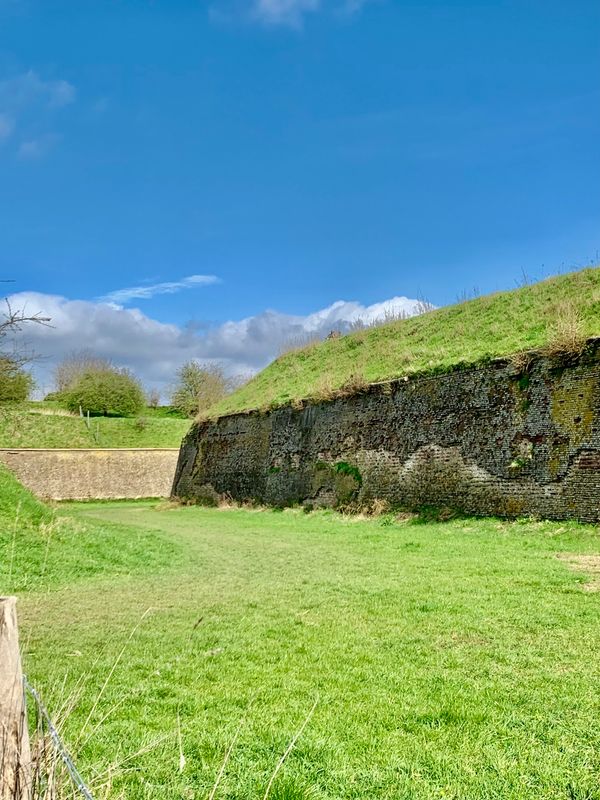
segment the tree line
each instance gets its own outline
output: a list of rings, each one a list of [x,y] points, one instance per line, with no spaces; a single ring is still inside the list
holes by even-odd
[[[54,390],[43,399],[53,401],[72,412],[95,416],[133,416],[138,414],[146,407],[157,408],[160,404],[160,394],[156,389],[145,390],[140,380],[131,370],[120,367],[90,351],[84,350],[68,354],[56,367],[53,374]],[[186,416],[193,417],[216,403],[232,391],[240,383],[226,375],[220,364],[205,364],[192,360],[184,364],[176,371],[170,393],[171,408]],[[0,403],[20,403],[28,399],[35,385],[33,378],[26,367],[28,359],[4,348],[0,352]],[[0,322],[0,341],[8,332],[8,328],[2,328]]]
[[[144,391],[142,384],[132,371],[116,366],[110,361],[85,350],[72,353],[63,359],[54,370],[55,390],[45,399],[57,401],[71,411],[95,415],[131,416],[137,414],[145,407],[159,407],[160,396],[156,389]],[[227,377],[220,364],[205,364],[192,360],[182,365],[175,373],[175,382],[171,389],[170,406],[182,414],[192,417],[212,406],[232,391],[237,383]]]
[[[157,408],[160,404],[160,393],[155,389],[145,390],[140,380],[131,370],[114,365],[111,361],[86,350],[70,353],[54,369],[54,390],[45,396],[45,400],[54,401],[72,412],[101,416],[132,416],[138,414],[146,407]],[[194,360],[185,363],[175,373],[175,381],[170,392],[170,406],[185,416],[193,417],[218,402],[240,384],[238,380],[228,378],[220,364],[204,364]],[[0,402],[22,402],[28,399],[34,386],[33,378],[20,361],[5,353],[0,355]]]
[[[145,407],[159,407],[160,395],[156,389],[145,390],[139,378],[130,370],[119,366],[90,350],[81,350],[67,354],[55,368],[53,374],[54,390],[43,399],[55,401],[72,412],[94,415],[115,416],[130,416],[139,414]],[[221,365],[190,360],[182,365],[174,374],[174,382],[170,392],[170,406],[185,416],[193,417],[212,406],[240,385],[241,379],[228,377]],[[14,346],[11,350],[7,343],[28,324],[51,325],[51,320],[38,314],[28,315],[22,310],[14,311],[6,299],[6,310],[0,321],[0,402],[25,402],[34,388],[34,379],[26,367],[31,358]]]

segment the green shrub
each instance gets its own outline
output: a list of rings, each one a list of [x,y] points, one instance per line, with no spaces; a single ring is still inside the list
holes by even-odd
[[[5,356],[0,356],[0,402],[22,402],[27,400],[34,384],[32,376],[26,372],[15,362],[11,359]]]
[[[86,373],[82,375],[72,388],[64,393],[64,401],[67,408],[72,411],[77,412],[80,408],[84,413],[92,415],[115,416],[133,416],[140,412],[144,405],[145,399],[141,386],[134,376],[124,370],[106,369]]]

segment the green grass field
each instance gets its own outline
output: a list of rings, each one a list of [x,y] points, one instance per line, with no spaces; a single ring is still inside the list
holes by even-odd
[[[178,447],[190,424],[190,420],[171,414],[165,413],[164,409],[147,409],[137,418],[96,417],[90,419],[91,433],[87,428],[83,419],[75,415],[70,415],[53,403],[43,402],[29,402],[20,404],[0,404],[0,448],[32,448],[155,447]]]
[[[549,279],[511,291],[485,296],[415,317],[299,348],[280,357],[245,385],[211,409],[209,416],[285,405],[301,399],[326,397],[347,384],[370,383],[418,374],[449,370],[458,366],[475,364],[524,350],[542,348],[555,336],[557,323],[563,321],[586,337],[600,335],[600,268],[591,268],[582,271]]]
[[[26,670],[57,717],[63,698],[80,696],[63,729],[79,766],[100,797],[106,768],[118,762],[109,796],[133,798],[207,798],[234,735],[243,722],[215,798],[260,800],[279,758],[317,700],[315,711],[275,782],[271,799],[340,798],[595,800],[600,797],[600,625],[600,594],[585,587],[591,578],[556,555],[595,555],[600,547],[598,528],[568,524],[461,519],[439,524],[383,518],[368,520],[318,513],[202,509],[144,502],[74,504],[49,511],[0,471],[0,591],[20,596],[20,623]]]

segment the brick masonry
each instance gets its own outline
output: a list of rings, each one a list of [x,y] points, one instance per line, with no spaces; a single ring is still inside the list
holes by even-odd
[[[39,497],[57,500],[80,499],[108,499],[158,497],[166,497],[170,495],[178,454],[178,449],[1,449],[0,461],[8,467],[24,485]]]
[[[374,385],[357,394],[326,402],[228,416],[194,425],[182,443],[173,490],[181,499],[212,503],[218,495],[226,494],[237,500],[279,505],[303,503],[318,506],[361,505],[380,498],[395,507],[416,508],[426,505],[447,506],[475,514],[508,516],[529,515],[596,522],[600,520],[600,340],[592,340],[582,356],[570,360],[531,355],[526,369],[519,369],[507,360],[497,360],[484,367]]]

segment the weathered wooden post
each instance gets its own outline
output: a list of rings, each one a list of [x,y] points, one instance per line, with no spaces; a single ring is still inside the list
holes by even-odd
[[[29,800],[30,794],[29,780],[30,770],[30,749],[23,692],[23,679],[19,649],[16,604],[16,597],[0,597],[0,800]]]

